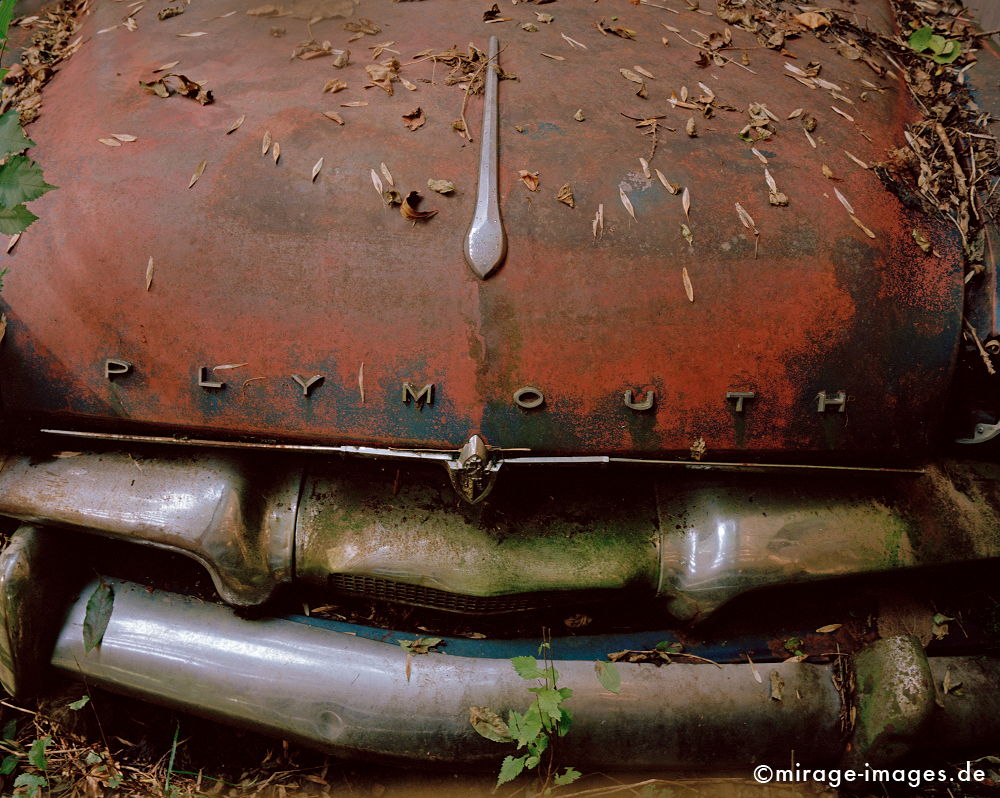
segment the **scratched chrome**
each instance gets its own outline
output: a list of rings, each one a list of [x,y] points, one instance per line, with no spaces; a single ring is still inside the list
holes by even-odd
[[[293,463],[277,463],[222,453],[150,458],[119,452],[78,454],[62,458],[11,456],[0,474],[0,514],[23,520],[87,531],[186,554],[205,566],[223,600],[235,605],[251,605],[263,602],[278,584],[291,579],[293,531],[302,473]]]
[[[399,645],[374,641],[291,619],[243,620],[226,607],[163,592],[150,592],[136,584],[114,582],[115,607],[100,647],[85,652],[82,629],[89,587],[73,605],[59,635],[52,662],[59,669],[111,689],[302,742],[335,754],[477,766],[496,770],[497,745],[479,736],[469,723],[469,706],[510,707],[524,704],[524,684],[505,659],[433,654],[410,658]],[[661,668],[619,662],[620,694],[612,697],[595,679],[593,661],[560,660],[560,685],[573,689],[573,733],[559,743],[566,760],[591,768],[737,766],[750,761],[783,761],[792,747],[800,761],[835,758],[843,745],[836,726],[842,706],[828,666],[799,663],[758,663],[763,683],[756,682],[745,665],[673,665]],[[787,708],[767,699],[771,672],[784,679],[786,694],[802,696]]]
[[[505,257],[507,244],[499,209],[497,170],[498,166],[498,131],[497,68],[498,42],[494,35],[490,38],[488,56],[490,64],[485,71],[485,92],[477,197],[474,216],[466,237],[465,246],[465,258],[472,271],[483,280],[499,267]]]

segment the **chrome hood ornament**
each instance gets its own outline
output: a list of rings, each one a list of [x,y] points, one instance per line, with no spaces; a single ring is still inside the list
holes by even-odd
[[[506,237],[499,210],[497,169],[498,153],[498,113],[497,92],[498,78],[497,71],[498,41],[494,35],[489,42],[488,62],[484,78],[485,92],[477,197],[474,216],[467,233],[464,247],[466,261],[474,273],[481,279],[485,279],[501,265],[506,253]]]
[[[460,451],[457,458],[446,463],[454,490],[468,503],[475,504],[486,498],[493,488],[497,474],[502,464],[502,460],[493,457],[484,439],[478,435],[472,435]]]

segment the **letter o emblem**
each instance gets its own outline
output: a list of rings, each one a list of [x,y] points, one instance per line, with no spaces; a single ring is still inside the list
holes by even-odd
[[[544,404],[545,398],[541,390],[530,386],[524,386],[514,393],[513,398],[516,404],[520,407],[526,409],[532,409],[537,408]]]

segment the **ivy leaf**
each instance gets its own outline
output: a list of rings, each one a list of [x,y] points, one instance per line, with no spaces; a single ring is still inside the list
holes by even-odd
[[[621,678],[616,666],[613,662],[603,661],[595,661],[594,665],[597,678],[601,685],[607,690],[616,694],[620,693],[621,685]]]
[[[949,64],[955,61],[961,53],[961,44],[957,41],[948,41],[947,44],[951,46],[951,50],[946,46],[941,52],[933,56],[932,60],[936,63],[941,64]]]
[[[554,721],[559,721],[561,717],[561,710],[560,705],[563,700],[563,696],[560,691],[547,687],[542,687],[538,688],[529,688],[530,691],[536,693],[538,707],[542,714],[546,715]]]
[[[511,781],[519,775],[524,769],[525,763],[527,759],[527,755],[519,757],[507,756],[502,763],[496,786],[498,786]]]
[[[0,209],[0,234],[11,235],[17,234],[23,232],[31,224],[39,218],[28,210],[25,205],[21,204],[9,209]]]
[[[14,740],[17,733],[17,723],[16,719],[12,719],[6,723],[3,728],[2,736],[4,740]]]
[[[74,711],[78,711],[84,707],[90,701],[90,697],[87,695],[83,695],[79,700],[72,702],[68,704],[68,708]]]
[[[48,763],[45,753],[46,748],[51,744],[52,740],[51,736],[45,736],[34,740],[30,747],[28,755],[28,762],[36,768],[43,771],[47,770]]]
[[[87,652],[100,645],[109,622],[113,609],[114,595],[110,586],[102,580],[95,589],[87,603],[83,627],[83,635],[84,645]]]
[[[48,787],[48,782],[44,777],[33,774],[26,773],[22,773],[14,780],[14,788],[29,787],[28,793],[22,793],[33,798],[40,794],[41,788]]]
[[[511,658],[511,662],[517,674],[524,679],[528,679],[543,678],[545,674],[538,667],[535,659],[528,656],[519,656]]]
[[[928,48],[930,40],[933,35],[933,29],[930,27],[924,27],[914,31],[910,36],[908,40],[908,44],[914,51],[921,52]]]
[[[0,3],[0,40],[6,40],[8,36],[8,29],[13,16],[14,5],[16,0],[3,0]],[[7,112],[12,113],[17,117],[17,111]]]
[[[18,111],[10,110],[0,115],[0,155],[6,155],[14,153],[19,153],[29,147],[34,146],[34,142],[26,136],[20,124]],[[0,4],[0,19],[8,3],[4,0]],[[1,29],[6,30],[6,25]]]
[[[564,786],[573,783],[583,775],[573,767],[567,767],[563,773],[556,775],[553,781],[555,786]]]
[[[941,54],[947,44],[947,40],[943,37],[939,35],[932,35],[928,41],[928,48],[935,54]]]
[[[0,207],[7,208],[12,208],[20,204],[37,198],[48,191],[56,187],[48,184],[44,181],[42,171],[37,165],[24,155],[13,155],[0,168]]]
[[[542,723],[537,712],[528,712],[522,715],[510,710],[508,717],[508,728],[510,734],[519,749],[540,735],[542,731]]]
[[[18,757],[14,755],[6,755],[0,763],[0,775],[7,775],[13,772],[16,768],[18,760]]]

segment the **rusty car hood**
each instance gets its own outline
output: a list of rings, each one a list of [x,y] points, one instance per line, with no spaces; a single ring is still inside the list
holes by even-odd
[[[13,250],[2,303],[9,322],[2,350],[6,412],[61,427],[454,448],[476,432],[495,446],[557,452],[684,453],[701,437],[712,454],[755,453],[794,457],[825,452],[893,452],[923,447],[939,417],[959,340],[962,292],[960,249],[938,224],[907,208],[851,157],[874,163],[900,142],[914,111],[901,81],[839,55],[804,29],[784,57],[734,26],[734,45],[747,50],[750,64],[698,65],[698,41],[727,27],[711,13],[620,3],[606,9],[586,1],[502,7],[508,22],[483,23],[484,3],[362,1],[352,17],[313,21],[311,35],[353,52],[348,67],[333,69],[332,58],[289,58],[297,42],[310,38],[307,19],[246,14],[247,5],[197,0],[180,15],[158,22],[153,4],[135,13],[136,31],[123,26],[125,6],[99,2],[83,26],[84,44],[46,88],[40,119],[28,129],[48,182],[61,187],[31,205],[40,218]],[[481,281],[463,261],[463,242],[475,207],[483,97],[446,82],[448,66],[416,55],[471,43],[484,50],[490,34],[499,36],[501,68],[517,78],[499,83],[499,202],[509,250],[500,270]],[[142,90],[157,66],[177,60],[175,69],[214,90],[211,105]],[[371,179],[384,162],[401,194],[418,189],[435,217],[414,224],[383,202]],[[365,88],[374,46],[384,44],[416,90]],[[756,101],[775,115],[773,139],[751,144],[738,138]],[[706,85],[718,98],[711,119],[668,99],[704,95]],[[785,64],[805,68],[812,61],[839,91],[797,81]],[[403,402],[402,383],[434,386],[433,403]],[[343,24],[363,16],[382,29],[353,41]],[[545,397],[537,409],[521,408],[512,396],[528,385]],[[634,32],[634,40],[599,31],[601,15]],[[763,159],[788,206],[770,205]],[[620,70],[647,70],[645,100]],[[450,179],[458,189],[446,197],[427,190],[428,179]],[[646,411],[624,405],[627,389],[637,404],[653,390],[656,402]],[[264,133],[280,144],[280,160],[261,155]],[[687,190],[689,205],[662,185],[655,171]],[[427,122],[411,131],[402,117],[419,106]],[[107,377],[106,360],[128,361],[130,373]],[[464,106],[472,143],[452,129]],[[117,132],[138,138],[117,147],[99,142]],[[571,185],[575,208],[555,199],[563,184]],[[539,173],[537,192],[519,178],[519,170]],[[739,411],[727,392],[753,392]],[[736,202],[752,217],[760,239],[742,222]],[[810,113],[818,121],[809,141],[801,120]],[[915,243],[915,228],[934,243],[929,253]],[[330,79],[344,79],[347,90],[323,93]],[[319,379],[305,392],[292,375]],[[657,118],[655,139],[640,120]],[[592,223],[603,207],[603,231]]]

